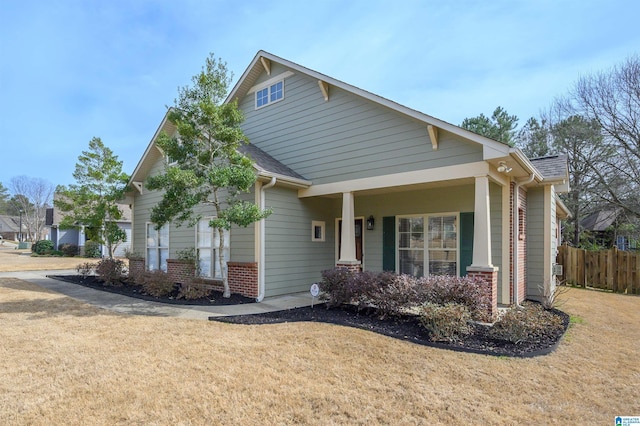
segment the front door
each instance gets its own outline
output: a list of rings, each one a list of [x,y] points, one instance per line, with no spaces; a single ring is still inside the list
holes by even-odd
[[[360,261],[362,266],[364,264],[363,259],[363,230],[364,218],[359,218],[354,221],[355,246],[356,254],[356,259]],[[338,259],[340,259],[341,246],[342,234],[342,221],[340,218],[338,225]]]

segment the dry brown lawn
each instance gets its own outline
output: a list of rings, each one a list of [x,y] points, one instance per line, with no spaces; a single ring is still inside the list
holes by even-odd
[[[30,250],[19,250],[11,249],[12,245],[6,242],[4,247],[0,247],[0,272],[10,272],[30,270],[45,270],[68,269],[74,269],[80,264],[90,261],[97,262],[95,259],[90,259],[78,257],[34,257],[30,256]]]
[[[101,310],[27,282],[5,277],[0,283],[0,423],[12,425],[75,424],[79,425],[218,424],[250,425],[273,424],[612,424],[615,415],[637,415],[640,411],[640,298],[575,289],[568,291],[563,309],[576,319],[556,352],[534,359],[510,359],[454,352],[415,345],[361,330],[316,323],[296,323],[248,326],[168,318],[124,315]]]

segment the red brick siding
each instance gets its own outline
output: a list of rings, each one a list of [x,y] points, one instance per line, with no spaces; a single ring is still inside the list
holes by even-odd
[[[195,266],[193,261],[185,260],[171,259],[167,259],[167,273],[170,278],[172,282],[176,283],[185,284],[189,284],[194,281],[195,275]]]
[[[258,297],[258,266],[256,262],[228,262],[228,282],[231,292],[249,297]]]
[[[145,271],[145,258],[129,258],[129,277],[137,281],[137,277],[140,277]]]
[[[468,270],[468,277],[473,278],[477,278],[482,280],[490,285],[491,289],[491,304],[489,313],[492,319],[496,317],[497,311],[498,289],[498,271],[480,271]]]
[[[516,255],[517,256],[518,268],[518,301],[520,302],[524,300],[526,294],[527,274],[526,259],[527,241],[526,237],[527,223],[527,194],[524,188],[520,188],[518,196],[519,208],[519,224],[518,235],[514,236],[518,239],[518,253],[514,253],[514,241],[513,224],[514,209],[513,196],[515,189],[515,183],[511,182],[510,212],[510,217],[509,221],[510,225],[510,265],[509,269],[510,295],[510,301],[513,301],[513,292],[514,272],[513,268]]]
[[[361,263],[353,264],[345,264],[337,263],[335,268],[346,269],[351,272],[362,272],[362,265]]]

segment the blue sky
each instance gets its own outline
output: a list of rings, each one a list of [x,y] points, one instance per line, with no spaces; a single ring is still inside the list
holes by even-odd
[[[214,1],[66,1],[0,1],[0,180],[6,187],[12,177],[20,175],[45,179],[55,185],[75,183],[72,175],[78,157],[96,135],[124,162],[124,172],[131,174],[167,109],[172,104],[179,86],[189,85],[191,76],[199,72],[209,51],[226,61],[236,80],[261,49],[454,124],[460,124],[465,117],[490,114],[499,105],[520,118],[520,125],[550,104],[555,97],[563,95],[580,76],[610,68],[640,50],[640,32],[637,28],[640,3],[632,0],[574,1],[430,1]]]

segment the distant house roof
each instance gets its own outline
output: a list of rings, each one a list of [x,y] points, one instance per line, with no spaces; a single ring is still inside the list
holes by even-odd
[[[7,215],[0,215],[0,233],[9,232],[19,232],[19,219],[15,217]],[[25,224],[23,224],[24,229]]]
[[[620,213],[620,210],[600,210],[588,216],[581,221],[581,226],[586,230],[599,232],[604,231],[610,226],[613,225],[617,218]]]
[[[566,179],[568,175],[568,156],[565,154],[561,154],[530,159],[531,162],[542,175],[545,180]]]
[[[49,208],[46,210],[45,225],[48,226],[58,226],[67,214],[58,208],[54,206],[53,208]],[[116,222],[131,222],[132,218],[132,212],[129,204],[124,204],[118,204],[119,209],[122,213],[122,217]],[[54,193],[54,200],[57,200],[61,196],[60,193]]]

